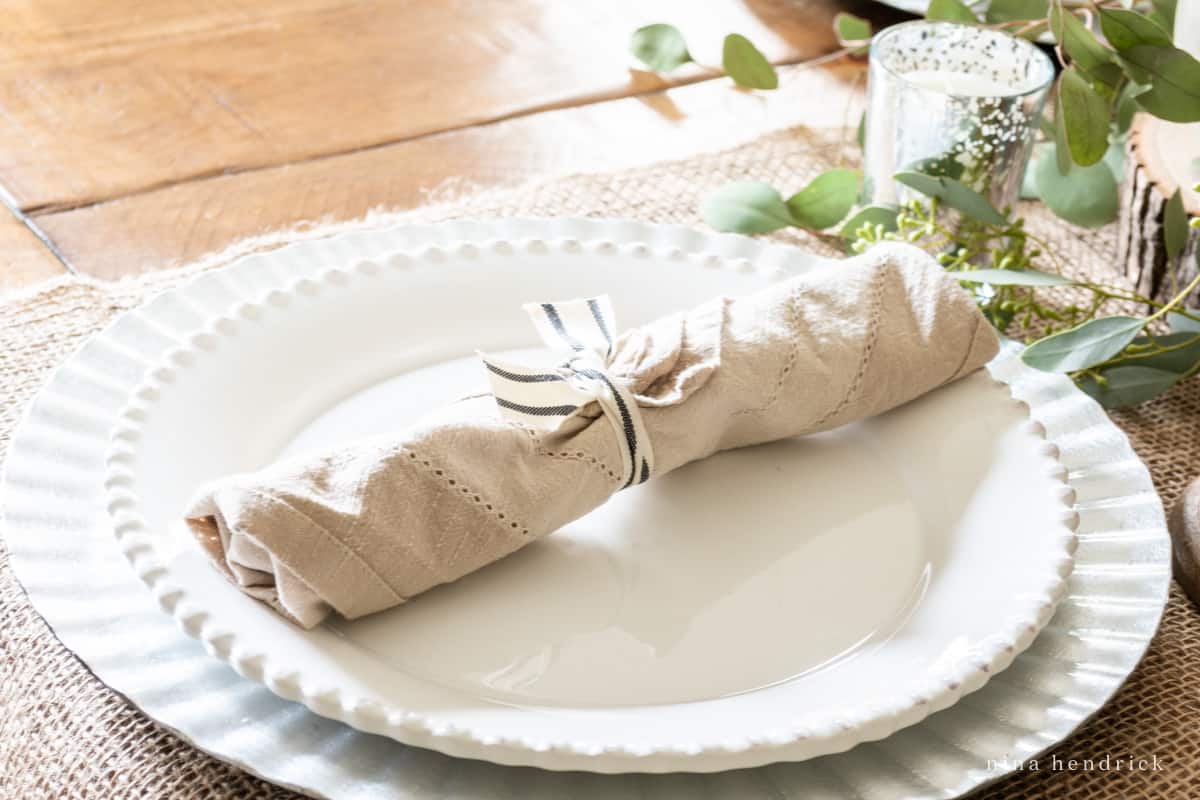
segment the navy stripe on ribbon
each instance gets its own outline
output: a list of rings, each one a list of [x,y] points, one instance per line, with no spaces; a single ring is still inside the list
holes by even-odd
[[[623,488],[626,488],[632,484],[638,473],[636,456],[637,450],[637,437],[630,412],[620,393],[604,373],[593,369],[575,369],[577,373],[587,377],[603,381],[610,389],[622,418],[622,424],[629,452],[630,464],[630,472],[629,477]]]
[[[485,360],[484,363],[487,369],[496,374],[508,380],[525,383],[536,383],[562,381],[566,380],[563,376],[556,374],[543,373],[535,374],[520,374],[511,372]]]
[[[570,335],[566,330],[555,306],[551,303],[543,303],[541,306],[548,320],[554,329],[563,340],[574,350],[578,352],[586,350],[584,346]]]
[[[611,356],[613,347],[613,338],[605,323],[603,315],[596,299],[589,299],[587,303],[597,327],[604,337],[608,344],[607,354]]]

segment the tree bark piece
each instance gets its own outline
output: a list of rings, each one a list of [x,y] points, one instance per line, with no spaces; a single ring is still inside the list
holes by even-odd
[[[1169,529],[1173,541],[1174,561],[1174,571],[1176,579],[1195,604],[1200,607],[1200,479],[1196,479],[1188,488],[1172,508],[1169,518]]]
[[[1166,203],[1178,187],[1182,186],[1185,211],[1194,216],[1200,216],[1200,195],[1193,189],[1200,180],[1200,125],[1183,125],[1172,123],[1144,114],[1138,114],[1130,130],[1125,180],[1119,222],[1117,268],[1136,284],[1138,291],[1146,296],[1165,301],[1197,274],[1196,254],[1200,244],[1200,231],[1191,229],[1184,253],[1177,261],[1177,270],[1173,280],[1163,238],[1163,222]],[[1200,290],[1187,297],[1186,304],[1192,307],[1200,306]]]

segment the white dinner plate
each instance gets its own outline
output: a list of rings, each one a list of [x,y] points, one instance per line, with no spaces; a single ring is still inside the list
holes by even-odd
[[[1062,594],[1075,546],[1073,496],[1055,448],[1006,386],[982,371],[881,417],[825,434],[720,454],[629,491],[506,560],[387,612],[301,631],[224,581],[181,522],[182,511],[200,484],[373,434],[396,434],[437,406],[487,389],[475,350],[497,353],[537,343],[522,303],[609,293],[624,325],[636,325],[724,294],[750,293],[787,274],[755,263],[612,242],[530,238],[434,247],[340,265],[230,308],[152,369],[115,429],[109,464],[110,511],[123,549],[166,609],[239,672],[316,711],[410,744],[497,763],[604,772],[716,771],[819,756],[890,735],[978,688],[1031,642]],[[150,316],[172,313],[169,297],[150,304]],[[792,270],[841,268],[798,258]]]
[[[324,268],[423,244],[542,236],[647,243],[653,246],[747,258],[772,267],[805,259],[793,248],[738,237],[704,234],[675,226],[587,220],[505,221],[490,223],[465,222],[356,233],[256,256],[186,284],[140,314],[123,316],[63,364],[32,404],[10,447],[3,488],[5,535],[13,566],[37,608],[94,672],[157,720],[205,750],[274,781],[317,796],[438,800],[442,798],[615,798],[628,796],[766,798],[770,797],[927,798],[957,796],[996,778],[1069,734],[1108,699],[1136,664],[1158,624],[1169,578],[1169,550],[1161,506],[1146,471],[1121,434],[1094,403],[1062,378],[1031,371],[1012,358],[994,364],[994,372],[1025,400],[1062,453],[1081,516],[1076,568],[1053,621],[1008,671],[949,709],[881,741],[806,762],[704,776],[605,776],[504,768],[456,760],[360,733],[313,715],[232,673],[173,627],[121,561],[104,518],[101,478],[109,428],[147,368],[233,302],[252,299],[298,275],[316,276]]]

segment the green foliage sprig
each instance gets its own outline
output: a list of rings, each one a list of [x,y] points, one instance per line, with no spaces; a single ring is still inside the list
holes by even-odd
[[[666,23],[654,23],[634,30],[630,42],[630,53],[648,70],[658,73],[668,73],[688,63],[698,64],[690,52],[682,32],[674,26]],[[724,38],[722,50],[722,68],[738,86],[749,89],[772,90],[778,88],[778,74],[774,67],[758,48],[747,37],[731,32]],[[806,62],[807,67],[832,61],[847,55],[861,55],[867,52],[873,32],[869,21],[842,11],[834,17],[833,26],[840,48],[832,52]]]
[[[799,191],[785,200],[778,190],[766,183],[754,181],[740,181],[728,183],[705,198],[701,205],[701,215],[712,226],[720,230],[747,233],[764,233],[795,226],[815,233],[832,227],[844,219],[856,203],[860,191],[861,171],[841,168],[823,172]]]
[[[676,27],[665,23],[656,23],[638,28],[632,35],[630,43],[630,53],[649,70],[660,73],[670,72],[688,63],[696,63],[689,50],[683,35]],[[746,37],[732,32],[725,37],[722,50],[722,67],[738,86],[750,89],[772,90],[778,88],[778,76],[774,67],[758,48]]]
[[[881,205],[862,207],[842,222],[853,206],[860,176],[856,170],[838,169],[821,174],[788,199],[767,183],[744,181],[727,184],[704,198],[700,211],[708,223],[721,230],[760,234],[794,226],[825,236],[838,225],[850,251],[860,253],[882,241],[903,241],[925,249],[969,288],[987,319],[999,330],[1028,345],[1021,356],[1028,365],[1046,371],[1066,373],[1084,390],[1109,409],[1140,403],[1200,373],[1200,311],[1185,309],[1183,301],[1200,286],[1200,273],[1186,285],[1175,284],[1175,295],[1165,303],[1124,287],[1069,277],[1052,246],[1027,230],[1023,219],[995,209],[986,198],[955,178],[912,171],[898,173],[894,178],[923,195],[898,207]],[[1200,220],[1187,220],[1177,192],[1168,215],[1168,255],[1176,261],[1185,246],[1187,225],[1200,226]],[[1120,312],[1141,308],[1151,309],[1143,317],[1125,313],[1105,315],[1117,305]]]
[[[1126,288],[1067,277],[1051,248],[1026,230],[1024,220],[994,208],[982,195],[935,164],[916,164],[894,178],[924,196],[900,206],[876,205],[854,208],[861,181],[859,171],[839,168],[820,174],[789,198],[762,181],[728,183],[704,199],[700,213],[711,226],[724,231],[759,234],[794,226],[822,236],[842,236],[854,253],[886,240],[905,241],[928,250],[972,292],[985,316],[999,329],[1027,344],[1021,358],[1035,368],[1067,374],[1108,409],[1140,403],[1200,373],[1200,311],[1185,309],[1184,300],[1200,287],[1200,253],[1197,277],[1180,287],[1177,262],[1186,245],[1188,226],[1200,228],[1200,219],[1187,219],[1179,191],[1167,204],[1164,232],[1174,296],[1165,304]],[[1054,122],[1037,148],[1027,185],[1059,216],[1084,227],[1100,227],[1115,218],[1124,136],[1137,109],[1177,122],[1200,121],[1200,62],[1172,44],[1175,0],[1100,0],[1069,8],[1062,0],[990,0],[981,16],[961,0],[930,0],[926,18],[986,26],[1029,38],[1051,35],[1061,68],[1054,92]],[[682,34],[672,26],[657,23],[635,31],[630,50],[650,69],[664,73],[692,61]],[[724,40],[723,67],[738,86],[771,90],[779,84],[775,71],[752,43],[733,33]],[[842,12],[833,24],[841,49],[807,64],[866,53],[873,33],[869,22]],[[1105,313],[1115,304],[1148,310],[1144,316]]]
[[[988,201],[957,180],[942,177],[934,181],[905,181],[926,196],[894,209],[877,208],[895,215],[890,226],[876,220],[852,229],[850,250],[861,253],[879,241],[905,241],[934,253],[940,264],[972,291],[983,313],[997,328],[1028,344],[1021,357],[1028,365],[1046,371],[1066,373],[1085,391],[1109,409],[1141,403],[1200,373],[1200,312],[1184,308],[1183,301],[1200,286],[1200,272],[1165,304],[1127,288],[1067,277],[1049,245],[1026,230],[1023,218],[1010,219],[993,209],[979,213]],[[1102,315],[1112,304],[1152,309],[1144,317],[1126,314]],[[957,213],[947,219],[945,208]],[[1171,255],[1177,259],[1182,244]]]
[[[1056,215],[1083,227],[1098,227],[1114,220],[1119,210],[1118,192],[1125,137],[1137,109],[1176,122],[1200,121],[1200,61],[1174,45],[1172,37],[1176,0],[1096,0],[1082,4],[1069,4],[1061,0],[990,0],[981,10],[960,0],[930,0],[926,19],[979,25],[1030,38],[1049,36],[1062,69],[1053,92],[1054,124],[1048,127],[1046,140],[1037,146],[1026,189],[1044,201]],[[635,31],[631,45],[634,55],[653,71],[666,72],[692,60],[681,32],[661,22]],[[778,75],[753,44],[735,33],[725,38],[724,69],[741,87],[767,89],[778,86]],[[866,52],[874,32],[869,21],[841,12],[832,23],[841,49],[807,63],[812,64]]]

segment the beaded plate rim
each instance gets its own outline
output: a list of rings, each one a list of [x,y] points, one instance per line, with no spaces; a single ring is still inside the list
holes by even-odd
[[[484,250],[503,259],[539,256],[565,258],[582,253],[617,259],[634,259],[679,264],[691,269],[711,269],[760,274],[769,281],[785,277],[783,270],[757,267],[752,261],[635,242],[618,243],[610,238],[526,238],[455,242],[399,250],[290,280],[209,319],[163,355],[136,386],[112,430],[104,480],[108,510],[119,545],[136,573],[187,634],[200,640],[208,652],[280,696],[366,732],[385,735],[403,743],[507,765],[604,772],[713,771],[816,757],[884,737],[958,701],[961,697],[980,688],[1030,644],[1055,611],[1072,568],[1078,515],[1072,510],[1075,498],[1055,445],[1044,442],[1046,430],[1038,421],[1027,421],[1021,433],[1042,441],[1036,452],[1048,461],[1047,478],[1062,488],[1055,493],[1061,506],[1055,536],[1030,592],[986,640],[947,669],[912,686],[898,687],[886,701],[815,720],[794,721],[755,737],[701,735],[656,746],[635,747],[612,739],[601,744],[576,740],[565,731],[556,738],[489,734],[401,706],[364,698],[339,685],[323,685],[282,653],[263,649],[233,623],[209,611],[204,600],[179,583],[155,548],[156,535],[144,525],[134,469],[144,423],[153,413],[157,399],[188,368],[237,335],[240,324],[273,312],[286,314],[299,294],[320,301],[322,296],[350,289],[384,271],[441,270],[475,261]],[[285,247],[268,255],[284,263],[290,255]],[[884,245],[901,255],[914,251],[909,245]],[[187,297],[190,283],[171,291],[177,297]],[[1026,415],[1029,404],[1018,400]]]

